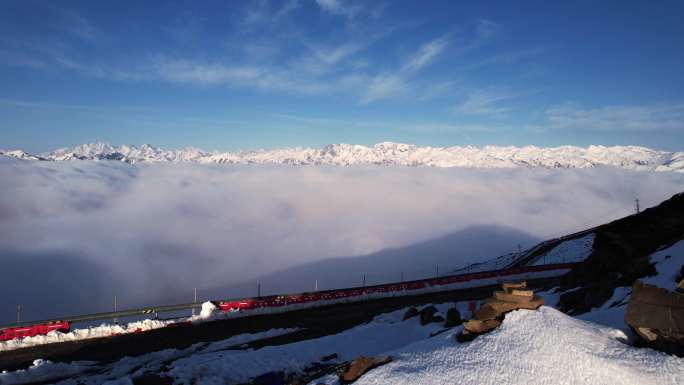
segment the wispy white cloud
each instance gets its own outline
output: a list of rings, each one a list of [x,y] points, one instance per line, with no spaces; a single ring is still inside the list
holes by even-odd
[[[85,40],[93,40],[98,33],[97,29],[84,17],[75,11],[71,10],[62,12],[62,22],[56,26],[57,28],[66,32],[78,38]]]
[[[476,32],[480,41],[487,40],[492,38],[499,33],[500,28],[499,24],[491,20],[487,19],[478,19],[476,22]]]
[[[370,103],[402,95],[408,87],[407,83],[408,79],[404,76],[394,73],[376,75],[370,79],[370,82],[362,92],[361,99],[361,103]]]
[[[487,88],[489,89],[479,89],[471,91],[467,94],[464,101],[453,108],[453,112],[458,114],[473,115],[502,116],[511,110],[510,107],[502,105],[501,103],[512,99],[517,95],[505,89]]]
[[[546,122],[549,127],[555,129],[578,130],[625,131],[681,131],[684,135],[684,103],[645,105],[620,105],[595,108],[587,108],[577,104],[570,103],[551,108],[545,111]]]
[[[229,83],[241,83],[254,81],[262,75],[263,71],[254,67],[228,66],[220,64],[207,64],[185,60],[173,60],[164,58],[160,58],[156,61],[154,69],[160,78],[174,82],[199,84],[202,85],[215,85]]]
[[[408,82],[421,70],[429,65],[441,55],[449,44],[449,34],[425,43],[420,46],[417,51],[404,60],[402,65],[396,71],[383,73],[374,76],[366,88],[362,93],[361,100],[364,104],[402,95],[408,87]]]
[[[401,69],[401,72],[412,73],[420,70],[428,65],[442,53],[449,43],[449,36],[447,35],[421,45],[417,52],[412,55],[404,64]]]
[[[352,18],[359,14],[364,8],[361,4],[350,4],[342,0],[315,0],[319,7],[323,10],[331,14]]]
[[[265,0],[247,2],[242,20],[243,26],[250,27],[258,24],[269,23],[276,23],[301,6],[301,2],[298,0],[288,0],[280,7],[273,7],[272,3]]]
[[[510,128],[499,125],[487,124],[462,124],[443,121],[415,121],[411,122],[394,120],[371,120],[345,119],[325,117],[317,117],[303,116],[288,114],[271,114],[271,116],[284,121],[292,121],[312,127],[319,128],[325,127],[334,128],[347,128],[352,127],[372,129],[390,129],[394,131],[398,131],[416,133],[447,133],[459,135],[468,142],[472,141],[469,134],[476,133],[501,131]]]
[[[414,28],[415,24],[384,20],[383,24],[372,19],[383,15],[384,3],[371,5],[339,0],[317,0],[308,4],[298,0],[291,0],[280,3],[256,0],[248,3],[236,13],[235,34],[222,39],[215,51],[208,51],[205,46],[198,48],[192,42],[203,35],[205,19],[193,14],[181,14],[173,28],[183,32],[175,35],[165,31],[183,49],[156,52],[134,57],[116,56],[105,59],[83,53],[82,45],[95,45],[100,33],[86,18],[76,12],[66,12],[61,19],[72,21],[61,37],[47,43],[42,38],[38,48],[23,47],[12,41],[8,49],[0,45],[0,63],[46,70],[64,69],[92,77],[116,81],[163,81],[204,87],[211,86],[242,87],[268,91],[305,94],[346,94],[365,104],[395,98],[410,98],[417,101],[443,96],[451,91],[452,78],[423,77],[423,72],[452,51],[456,54],[483,44],[497,34],[499,24],[483,19],[468,24],[468,29],[459,40],[453,31],[418,45],[413,51],[398,57],[380,57],[369,49],[400,29]],[[290,16],[303,6],[316,7],[323,12],[346,17],[346,27],[325,36],[312,36],[293,23]],[[77,45],[68,38],[67,34],[85,40]]]

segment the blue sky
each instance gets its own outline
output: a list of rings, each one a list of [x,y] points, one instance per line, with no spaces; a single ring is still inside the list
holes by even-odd
[[[324,0],[167,2],[21,1],[0,2],[0,148],[21,148],[36,152],[97,140],[120,144],[151,144],[174,148],[186,146],[223,150],[293,146],[316,146],[340,142],[366,144],[394,141],[437,146],[460,145],[539,145],[634,144],[669,150],[684,149],[684,3],[679,1],[639,2],[548,2],[367,1]]]

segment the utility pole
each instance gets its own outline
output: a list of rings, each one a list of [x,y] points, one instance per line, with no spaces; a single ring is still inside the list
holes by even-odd
[[[257,297],[261,297],[261,284],[262,283],[258,282],[257,289],[258,292],[257,295],[258,293]]]
[[[366,276],[367,275],[363,274],[362,281],[362,286],[365,287],[366,285]]]
[[[114,299],[114,312],[117,312],[117,297],[115,294]],[[115,317],[113,320],[114,323],[117,324],[118,324],[118,319]]]
[[[317,293],[318,289],[318,281],[316,278],[315,283],[315,290]]]
[[[17,305],[17,323],[18,325],[21,321],[21,305],[19,305],[21,304]]]
[[[194,288],[194,299],[193,303],[196,304],[197,302],[197,288]],[[196,310],[194,306],[192,309],[192,316],[195,316],[196,314]]]
[[[637,199],[639,198],[635,199],[635,210],[637,214],[640,212],[639,199]]]

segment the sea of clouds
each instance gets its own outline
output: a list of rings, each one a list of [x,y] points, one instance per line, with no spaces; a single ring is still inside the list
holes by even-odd
[[[335,257],[364,255],[388,248],[399,248],[460,231],[495,226],[515,231],[515,237],[473,236],[468,255],[454,251],[453,266],[499,255],[477,255],[471,251],[479,244],[489,253],[517,251],[517,242],[529,247],[534,241],[568,233],[633,213],[636,196],[644,208],[655,204],[684,189],[684,174],[628,171],[610,168],[573,170],[519,169],[449,169],[369,166],[363,167],[307,167],[251,165],[146,164],[140,165],[103,161],[42,162],[0,158],[0,248],[1,278],[0,323],[16,318],[16,305],[22,303],[27,318],[49,317],[78,312],[110,310],[112,295],[118,295],[120,308],[158,301],[189,302],[194,286],[209,293],[212,288],[230,286],[296,266]]]

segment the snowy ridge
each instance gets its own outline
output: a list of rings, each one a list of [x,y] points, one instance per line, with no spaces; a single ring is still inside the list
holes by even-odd
[[[586,148],[569,146],[542,148],[534,146],[516,147],[512,146],[420,147],[416,145],[386,142],[371,146],[344,144],[329,144],[320,149],[308,148],[289,148],[269,150],[253,150],[229,152],[207,152],[194,148],[167,150],[145,144],[139,147],[126,145],[116,146],[101,142],[97,142],[58,150],[38,156],[32,155],[20,150],[12,151],[0,151],[0,155],[25,159],[60,161],[79,159],[86,160],[115,160],[129,163],[152,162],[179,162],[233,164],[337,165],[344,166],[373,164],[377,165],[488,168],[536,167],[547,168],[588,168],[602,166],[612,166],[631,170],[684,172],[684,152],[669,152],[634,146],[590,146]]]

